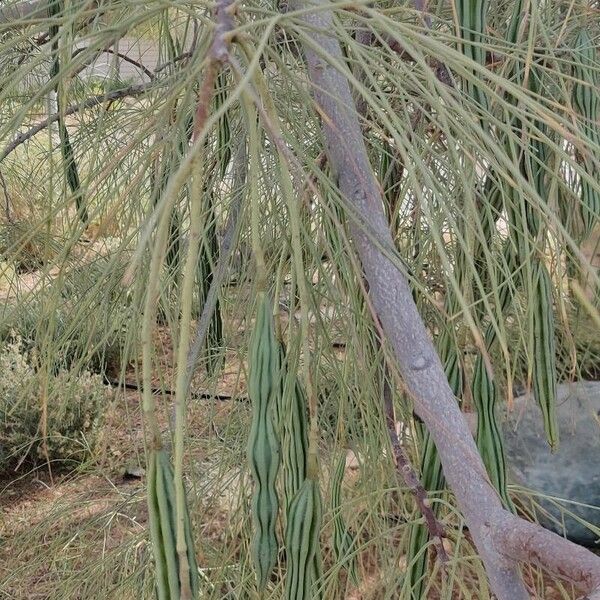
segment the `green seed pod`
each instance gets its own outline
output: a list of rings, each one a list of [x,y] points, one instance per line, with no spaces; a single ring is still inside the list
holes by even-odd
[[[283,348],[281,344],[282,385],[281,406],[278,410],[279,416],[277,421],[282,432],[282,459],[283,485],[286,513],[306,477],[308,449],[308,426],[307,403],[305,394],[301,384],[298,380],[296,373],[289,370]]]
[[[552,295],[552,284],[546,268],[542,262],[536,261],[534,274],[535,296],[532,300],[533,320],[533,391],[542,412],[546,436],[552,451],[558,450],[559,432],[556,415],[556,382],[557,378],[556,367],[555,334]]]
[[[472,393],[475,406],[477,410],[477,444],[492,483],[499,493],[506,507],[513,510],[513,505],[508,495],[506,484],[506,470],[502,438],[497,422],[495,412],[497,396],[496,387],[487,370],[481,353],[477,359],[473,376]]]
[[[290,600],[312,600],[315,578],[320,576],[319,569],[320,562],[318,555],[320,549],[319,538],[322,519],[322,504],[319,486],[315,479],[307,477],[290,507],[286,532],[287,569],[285,591],[285,599]]]
[[[358,579],[356,567],[356,561],[352,553],[355,547],[355,541],[348,529],[344,520],[342,512],[341,491],[342,484],[345,471],[346,461],[345,456],[342,455],[337,462],[332,480],[331,497],[334,531],[333,546],[336,562],[340,563],[347,569],[348,573],[355,585],[358,585]]]
[[[485,65],[485,49],[482,44],[486,26],[488,4],[487,0],[456,0],[455,5],[462,39],[461,50],[464,55],[480,65]],[[468,94],[483,110],[487,110],[487,99],[481,86],[469,79],[465,83],[465,90]],[[477,72],[473,71],[473,78],[479,77]]]
[[[254,530],[254,538],[252,544],[252,553],[259,589],[264,590],[277,560],[278,544],[275,531],[279,505],[276,488],[276,481],[280,460],[279,443],[274,425],[275,396],[280,393],[280,349],[274,335],[274,327],[270,300],[264,292],[258,294],[258,307],[256,321],[250,345],[248,390],[253,409],[253,419],[248,444],[248,457],[254,484],[254,491],[252,501],[252,511]]]
[[[179,559],[176,549],[176,510],[173,471],[168,455],[164,450],[151,451],[149,463],[148,482],[149,516],[151,535],[156,567],[156,576],[157,596],[159,600],[171,600],[180,598],[181,585],[179,566]],[[197,599],[199,591],[198,570],[194,549],[189,513],[186,502],[185,509],[185,532],[187,551],[187,560],[189,567],[189,586],[192,592],[192,597]]]
[[[597,58],[594,44],[586,29],[582,29],[577,38],[575,46],[575,54],[577,61],[574,70],[574,76],[576,80],[573,91],[573,105],[581,117],[580,126],[583,134],[582,138],[590,141],[589,147],[598,147],[600,143],[600,96],[596,72]],[[600,191],[588,180],[583,179],[581,183],[581,214],[586,235],[590,233],[600,217]],[[600,174],[595,163],[600,159],[597,155],[595,161],[584,155],[581,160],[586,172],[592,181],[597,182]]]
[[[200,305],[203,306],[209,292],[213,278],[213,271],[218,259],[218,246],[213,192],[205,194],[207,205],[208,220],[205,232],[205,236],[201,244],[199,257],[198,270]],[[215,309],[209,327],[206,338],[205,346],[207,371],[211,377],[216,373],[222,363],[223,327],[220,303],[217,299]]]
[[[147,485],[148,489],[148,508],[151,539],[156,572],[155,579],[157,596],[158,600],[169,600],[170,595],[169,590],[169,582],[167,572],[167,565],[163,543],[163,537],[157,491],[157,477],[156,452],[151,452],[149,456]]]

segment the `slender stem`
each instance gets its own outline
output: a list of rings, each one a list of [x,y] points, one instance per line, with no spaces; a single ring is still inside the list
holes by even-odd
[[[388,370],[386,367],[384,376],[383,389],[383,394],[386,422],[394,456],[396,468],[399,476],[407,486],[414,497],[419,510],[424,518],[432,540],[435,547],[438,560],[442,563],[447,563],[448,557],[441,540],[445,535],[444,529],[434,513],[426,491],[411,464],[407,454],[398,437],[396,430],[391,383],[390,383]]]
[[[218,292],[224,281],[227,271],[227,267],[234,247],[234,243],[237,238],[242,211],[242,200],[245,194],[245,184],[248,168],[246,156],[246,144],[244,139],[239,147],[238,152],[234,160],[233,197],[228,218],[220,245],[217,263],[201,315],[197,323],[196,329],[187,360],[187,368],[188,372],[186,394],[202,347],[204,343],[216,305],[218,297]]]

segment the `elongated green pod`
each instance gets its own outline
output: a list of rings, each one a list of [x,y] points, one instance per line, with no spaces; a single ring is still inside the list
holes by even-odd
[[[577,60],[574,69],[574,76],[576,80],[573,90],[573,104],[580,116],[581,127],[584,141],[586,137],[591,143],[590,148],[597,148],[600,144],[600,94],[598,90],[597,59],[595,46],[587,30],[583,28],[579,33],[575,45],[575,56]],[[581,179],[581,215],[584,226],[584,234],[589,234],[600,219],[600,191],[589,180]],[[589,177],[597,183],[600,175],[597,165],[600,156],[593,157],[582,155],[580,159]],[[598,153],[590,150],[594,154]]]
[[[552,295],[552,283],[545,265],[540,261],[536,261],[534,268],[534,284],[535,296],[532,300],[531,306],[533,311],[533,387],[534,394],[542,412],[545,432],[548,443],[553,451],[558,450],[559,440],[559,432],[556,414],[556,383],[557,379],[556,364],[555,335]]]
[[[148,485],[148,502],[151,537],[156,568],[156,587],[158,600],[179,600],[181,592],[179,560],[176,548],[176,516],[175,491],[173,477],[173,470],[167,452],[162,449],[151,451],[149,458]],[[192,598],[198,598],[199,592],[198,568],[195,555],[189,512],[186,501],[185,510],[185,531],[187,551],[187,560],[189,567],[189,587],[192,593]]]
[[[176,550],[175,519],[174,505],[175,501],[174,496],[174,490],[168,484],[168,473],[162,456],[167,454],[161,449],[156,456],[156,488],[162,536],[162,546],[164,550],[170,599],[173,600],[180,597],[180,587],[178,563],[178,558]]]
[[[306,395],[295,371],[290,369],[283,345],[280,342],[281,388],[281,393],[276,404],[278,429],[282,432],[281,444],[283,485],[286,515],[289,510],[291,503],[304,481],[306,476],[308,449],[308,420]]]
[[[190,587],[193,598],[197,598],[199,593],[199,586],[198,567],[194,548],[191,521],[187,499],[185,505],[184,522],[187,553],[187,560],[189,567]],[[176,530],[176,507],[175,498],[174,473],[173,468],[167,452],[163,450],[159,452],[158,459],[162,466],[162,473],[164,477],[165,485],[169,507],[169,513],[172,519],[172,528],[174,533]],[[178,564],[178,577],[180,572]]]
[[[536,190],[539,201],[546,203],[549,195],[546,183],[547,164],[550,159],[550,148],[543,138],[548,135],[548,128],[544,122],[534,118],[528,132],[529,142],[529,152],[525,154],[524,163],[522,167],[524,174],[531,182]],[[543,72],[539,65],[535,63],[530,67],[528,82],[530,91],[541,96],[544,92],[543,77]],[[541,228],[539,208],[527,202],[525,206],[528,229],[532,236],[537,236]]]
[[[315,582],[315,578],[319,576],[319,561],[317,554],[320,548],[319,541],[320,530],[322,521],[322,502],[318,482],[310,476],[305,481],[291,504],[289,514],[285,537],[286,541],[287,568],[284,597],[288,600],[313,600],[312,592]]]
[[[508,509],[515,510],[507,492],[506,471],[502,437],[498,425],[496,417],[497,389],[486,368],[483,357],[480,353],[477,359],[473,376],[472,393],[475,406],[477,410],[477,445],[491,481],[498,492],[503,502]]]
[[[149,455],[147,484],[148,490],[148,508],[151,540],[156,571],[155,576],[156,591],[158,600],[169,600],[170,596],[167,569],[167,565],[163,541],[163,536],[157,492],[157,470],[156,451],[150,451]]]
[[[461,49],[464,55],[480,65],[485,65],[486,56],[485,49],[482,45],[485,32],[488,7],[488,0],[455,0],[455,6],[460,28],[460,35],[462,40]],[[487,110],[487,99],[482,85],[470,80],[465,80],[465,91],[483,110]],[[473,77],[478,77],[477,72],[473,70]]]
[[[333,548],[337,563],[341,564],[347,571],[354,584],[358,586],[358,578],[356,566],[356,560],[352,553],[356,545],[355,540],[347,528],[342,512],[341,491],[346,465],[346,459],[343,454],[338,460],[335,468],[331,484],[331,505],[333,516]]]
[[[278,545],[276,534],[276,525],[279,506],[276,485],[276,481],[280,460],[279,443],[274,425],[274,413],[275,395],[280,393],[280,349],[275,337],[271,303],[266,293],[261,291],[258,295],[257,315],[250,344],[248,390],[253,409],[253,418],[248,443],[248,458],[254,483],[252,503],[252,513],[254,532],[252,544],[252,555],[259,589],[264,591],[270,575],[277,561]]]
[[[213,278],[213,271],[218,259],[218,245],[213,193],[206,193],[208,219],[200,249],[198,268],[199,290],[199,300],[202,307],[208,294]],[[223,325],[220,302],[217,301],[206,337],[205,350],[208,375],[213,376],[217,371],[222,363]]]

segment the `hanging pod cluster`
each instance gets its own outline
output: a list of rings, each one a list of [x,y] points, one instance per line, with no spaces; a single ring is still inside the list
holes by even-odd
[[[158,600],[167,600],[194,599],[198,597],[199,591],[198,571],[191,530],[191,524],[187,504],[185,506],[184,522],[187,563],[187,569],[182,568],[176,547],[176,505],[173,470],[167,452],[163,449],[151,451],[149,458],[148,483],[148,498],[150,529],[156,568],[156,587]],[[184,576],[185,580],[180,579]]]
[[[598,87],[599,82],[596,51],[594,44],[587,30],[582,29],[577,37],[575,47],[575,53],[577,61],[574,74],[576,80],[573,91],[573,104],[581,118],[581,128],[585,138],[589,141],[593,149],[589,150],[590,156],[581,156],[584,169],[591,181],[582,178],[581,187],[581,215],[584,226],[585,234],[589,234],[600,219],[600,191],[590,181],[598,182],[600,174],[598,164],[600,158],[600,94]]]
[[[275,337],[271,300],[265,292],[261,291],[258,295],[258,304],[256,320],[250,344],[248,393],[252,403],[253,417],[248,443],[248,457],[254,484],[252,503],[252,514],[254,533],[252,545],[252,555],[259,589],[264,591],[270,575],[277,561],[278,547],[276,532],[279,503],[276,486],[277,475],[280,464],[280,448],[274,421],[276,397],[280,394],[281,358],[279,345]]]
[[[507,492],[506,481],[506,469],[502,436],[498,424],[495,409],[497,402],[497,389],[492,377],[488,372],[482,355],[480,354],[477,359],[473,375],[472,392],[474,400],[477,405],[477,444],[491,480],[494,484],[505,506],[514,511],[514,507]]]
[[[279,426],[282,433],[282,473],[285,502],[285,542],[287,566],[285,590],[285,600],[313,600],[321,597],[316,585],[322,574],[322,569],[319,536],[322,520],[322,503],[317,474],[316,460],[312,460],[312,468],[309,475],[309,460],[310,456],[307,405],[307,398],[294,370],[289,367],[283,344],[280,344],[282,387],[281,402],[278,417]]]
[[[472,385],[473,399],[478,415],[478,429],[477,442],[482,458],[492,482],[506,502],[505,466],[502,451],[502,440],[495,418],[496,393],[494,384],[486,370],[481,368],[483,360],[480,354],[474,374]],[[461,36],[464,41],[462,49],[463,54],[479,64],[485,66],[485,49],[482,45],[486,27],[488,4],[487,0],[456,0],[456,10],[459,21]],[[483,86],[466,81],[466,91],[482,109],[487,109],[488,104]],[[495,218],[489,211],[496,208],[494,204],[484,202],[481,217],[485,228],[491,236],[492,229],[489,225]],[[457,261],[457,269],[460,276],[464,277],[468,269],[461,255]],[[494,195],[497,203],[498,192],[486,185],[483,189]],[[488,129],[488,124],[480,119],[480,124],[483,129]],[[457,357],[449,361],[448,367],[456,371],[452,366]],[[482,260],[476,258],[476,264],[481,264]]]
[[[319,540],[322,517],[322,501],[318,482],[315,457],[310,475],[308,466],[309,454],[308,423],[306,397],[295,373],[288,370],[284,346],[275,338],[271,300],[263,290],[258,295],[258,311],[250,346],[248,387],[253,409],[253,416],[248,445],[248,457],[255,486],[252,501],[253,533],[252,554],[259,591],[264,591],[277,561],[278,545],[276,526],[279,513],[279,501],[277,493],[277,477],[281,465],[286,528],[285,539],[287,566],[285,596],[288,600],[306,600],[320,597],[314,586],[322,573]]]

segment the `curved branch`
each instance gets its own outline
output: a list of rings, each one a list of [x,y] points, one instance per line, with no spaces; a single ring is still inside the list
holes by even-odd
[[[527,600],[528,594],[520,575],[517,561],[533,562],[563,578],[567,577],[589,594],[597,593],[600,588],[600,558],[540,527],[513,516],[503,509],[500,499],[491,484],[466,422],[455,400],[441,363],[415,304],[406,278],[389,256],[395,256],[394,245],[383,210],[381,193],[370,164],[347,77],[341,71],[344,60],[339,41],[330,34],[334,31],[332,11],[325,10],[330,0],[315,0],[311,3],[296,0],[296,6],[305,9],[312,6],[320,10],[302,13],[297,17],[311,28],[311,44],[304,42],[304,51],[315,100],[320,115],[329,163],[337,175],[340,190],[350,209],[358,214],[361,223],[350,222],[350,231],[368,283],[370,297],[378,318],[394,352],[402,378],[414,402],[415,411],[423,420],[435,441],[448,483],[454,493],[484,564],[492,589],[499,600]],[[316,54],[312,45],[321,49],[322,54]]]
[[[88,66],[99,55],[105,53],[114,55],[131,64],[144,73],[151,81],[155,79],[156,75],[147,67],[142,63],[130,57],[126,54],[118,51],[110,47],[105,47],[96,52],[93,59],[85,64],[84,68]],[[89,47],[83,47],[77,49],[72,56],[73,59],[79,54],[89,49]]]
[[[135,97],[143,94],[156,87],[153,83],[135,85],[106,93],[93,96],[80,103],[71,105],[66,108],[63,114],[67,116],[105,103],[114,101],[128,97]],[[58,113],[53,113],[25,132],[18,134],[13,141],[6,146],[0,155],[0,163],[19,146],[30,139],[53,123],[59,120],[61,115]]]

